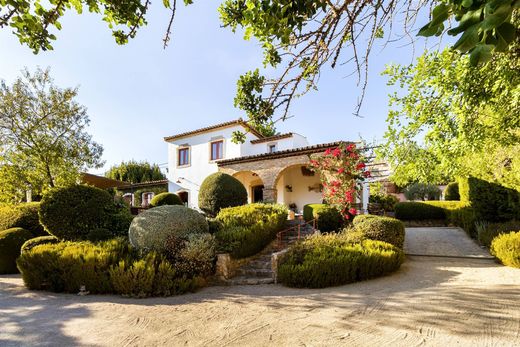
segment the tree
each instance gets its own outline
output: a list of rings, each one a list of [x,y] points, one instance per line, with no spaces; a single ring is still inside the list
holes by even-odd
[[[97,144],[86,131],[89,121],[86,108],[74,100],[78,93],[78,88],[61,89],[54,85],[49,70],[37,69],[33,75],[26,69],[10,88],[3,81],[0,85],[0,135],[2,139],[0,146],[0,201],[9,202],[21,200],[28,189],[38,195],[53,187],[68,185],[78,180],[80,172],[90,168],[99,168],[102,163],[100,159],[103,151],[101,145]]]
[[[471,66],[468,56],[461,56],[451,51],[427,53],[420,57],[414,65],[406,66],[391,65],[384,73],[389,76],[389,85],[399,87],[399,91],[390,96],[389,128],[385,135],[386,143],[378,153],[389,160],[394,171],[393,180],[401,186],[411,182],[438,183],[452,181],[458,176],[472,176],[500,183],[511,188],[520,188],[520,116],[520,41],[518,37],[507,52],[496,54],[489,63],[477,67]]]
[[[145,161],[139,162],[132,160],[111,167],[105,176],[109,178],[132,183],[137,183],[153,181],[166,179],[166,177],[161,171],[157,164],[151,164]]]
[[[235,104],[247,113],[253,122],[268,123],[286,117],[293,98],[316,88],[321,69],[329,62],[333,69],[338,63],[353,61],[357,67],[358,81],[365,88],[369,53],[375,40],[384,37],[384,29],[394,30],[398,23],[404,26],[404,35],[409,36],[421,8],[438,4],[431,10],[431,19],[418,33],[424,36],[438,36],[445,32],[459,38],[453,47],[461,53],[471,55],[471,61],[475,64],[489,60],[493,52],[504,52],[517,35],[518,25],[512,25],[511,19],[514,9],[520,6],[518,0],[462,0],[428,1],[398,0],[378,1],[352,0],[225,0],[219,9],[223,25],[234,30],[240,27],[245,29],[245,38],[256,37],[264,47],[264,66],[283,66],[281,74],[274,79],[267,79],[256,71],[245,74],[239,81]],[[23,44],[27,44],[36,53],[40,50],[52,49],[51,41],[56,39],[50,28],[61,29],[60,19],[66,11],[73,8],[80,14],[86,5],[90,12],[103,13],[103,18],[112,30],[117,43],[123,44],[135,36],[138,29],[146,23],[146,16],[151,0],[50,0],[47,8],[38,1],[20,0],[0,0],[0,28],[10,26]],[[163,5],[172,12],[163,43],[168,44],[177,5],[176,0],[163,0]],[[184,0],[184,4],[190,4],[193,0]],[[279,118],[272,118],[279,111]],[[351,55],[342,56],[345,51]]]

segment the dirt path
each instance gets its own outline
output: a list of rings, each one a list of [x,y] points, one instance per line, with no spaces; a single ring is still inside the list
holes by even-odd
[[[390,276],[369,281],[320,290],[295,290],[276,285],[224,287],[206,288],[197,293],[175,297],[137,300],[110,296],[79,296],[26,291],[19,276],[0,276],[0,346],[36,345],[59,346],[83,345],[88,346],[153,346],[157,345],[178,346],[279,346],[283,345],[330,346],[342,345],[355,346],[511,346],[520,345],[520,270],[501,266],[489,260],[421,257],[409,257],[398,272]]]

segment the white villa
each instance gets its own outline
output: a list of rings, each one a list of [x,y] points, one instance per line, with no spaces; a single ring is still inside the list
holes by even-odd
[[[248,202],[275,202],[291,206],[298,212],[302,211],[305,204],[322,202],[322,191],[319,177],[307,169],[309,155],[325,151],[328,148],[336,147],[340,142],[310,145],[304,136],[294,133],[288,133],[267,137],[261,135],[241,119],[240,119],[170,136],[164,138],[168,145],[168,190],[179,195],[189,207],[198,208],[198,195],[201,183],[208,175],[220,171],[231,175],[243,183],[248,193]],[[231,142],[233,131],[241,131],[247,135],[244,143],[238,144]],[[367,184],[365,184],[361,198],[358,202],[366,210],[368,202]]]

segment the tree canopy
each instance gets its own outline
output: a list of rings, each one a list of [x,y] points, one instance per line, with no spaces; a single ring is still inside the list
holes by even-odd
[[[159,166],[156,164],[151,164],[145,161],[139,162],[132,160],[127,162],[123,162],[118,165],[112,166],[105,175],[106,177],[126,182],[135,183],[147,182],[151,181],[160,180],[166,179],[166,177],[160,170]]]
[[[390,96],[391,111],[388,116],[389,127],[385,135],[386,143],[379,154],[389,159],[394,171],[393,180],[400,185],[415,182],[446,183],[458,176],[470,175],[499,183],[512,188],[520,189],[520,84],[520,43],[518,39],[507,52],[495,54],[489,63],[476,67],[470,64],[470,58],[447,50],[440,52],[428,52],[419,58],[415,64],[407,66],[390,65],[384,73],[389,76],[389,85],[400,89]]]
[[[101,166],[102,146],[96,143],[86,131],[89,121],[86,108],[75,101],[78,92],[77,88],[68,88],[62,89],[54,85],[49,70],[38,69],[32,74],[27,70],[9,87],[3,80],[0,85],[0,162],[0,202],[14,202],[22,200],[26,191],[30,190],[35,194],[40,194],[52,187],[68,185],[77,181],[80,173],[88,168],[97,168]]]

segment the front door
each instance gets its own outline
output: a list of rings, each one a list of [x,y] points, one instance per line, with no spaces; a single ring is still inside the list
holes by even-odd
[[[259,185],[257,186],[253,186],[252,189],[252,198],[253,196],[252,202],[254,203],[263,201],[263,191],[264,187],[263,185]]]

